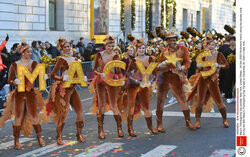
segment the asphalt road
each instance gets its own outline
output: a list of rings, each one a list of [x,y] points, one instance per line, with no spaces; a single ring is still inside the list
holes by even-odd
[[[24,144],[21,150],[17,150],[13,149],[12,122],[8,120],[5,124],[5,127],[0,129],[0,156],[6,156],[10,157],[15,156],[76,156],[100,156],[104,157],[115,156],[140,157],[138,156],[156,157],[160,156],[171,157],[230,157],[235,156],[235,104],[229,104],[225,103],[227,107],[228,115],[228,120],[230,124],[230,128],[224,128],[220,114],[216,108],[214,113],[202,114],[201,124],[201,128],[193,131],[186,128],[183,115],[180,106],[176,103],[169,104],[167,99],[165,103],[163,122],[166,133],[161,133],[154,135],[150,133],[146,126],[146,122],[144,117],[134,121],[134,130],[136,131],[137,137],[129,138],[127,131],[127,124],[123,123],[123,130],[126,136],[122,138],[118,138],[116,128],[116,124],[111,112],[109,112],[105,115],[104,126],[106,137],[106,139],[102,140],[98,139],[97,132],[97,124],[96,117],[89,114],[89,109],[92,105],[92,95],[88,93],[88,88],[84,88],[79,91],[84,111],[85,125],[83,132],[87,142],[83,143],[76,142],[75,117],[74,111],[71,111],[68,116],[63,132],[63,140],[65,141],[65,145],[61,146],[56,146],[56,124],[52,123],[42,124],[42,135],[46,143],[45,147],[39,147],[34,131],[30,138],[27,138],[22,135],[20,139]],[[156,128],[156,119],[155,115],[156,103],[156,97],[154,96],[150,104],[153,112],[153,124]],[[195,119],[191,118],[193,124]]]

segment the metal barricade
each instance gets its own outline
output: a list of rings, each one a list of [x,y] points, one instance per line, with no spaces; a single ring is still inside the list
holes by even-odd
[[[82,67],[84,74],[84,75],[88,77],[88,79],[89,79],[93,78],[91,77],[92,75],[94,63],[94,61],[87,61],[82,63]]]
[[[2,113],[5,107],[4,106],[5,101],[6,102],[8,94],[10,91],[10,85],[8,84],[6,84],[2,89],[0,92],[0,117]]]
[[[86,62],[82,62],[82,67],[84,74],[88,79],[88,83],[93,77],[92,78],[93,71],[94,61],[84,61]],[[79,84],[78,87],[80,90],[82,88]]]
[[[8,95],[0,95],[0,116],[3,111],[4,109],[4,103],[6,102],[7,96]]]

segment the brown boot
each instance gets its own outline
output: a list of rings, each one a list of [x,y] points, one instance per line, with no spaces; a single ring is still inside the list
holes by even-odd
[[[19,138],[20,134],[21,126],[14,126],[13,124],[13,129],[14,143],[14,147],[15,149],[19,149],[23,146],[19,143]]]
[[[200,128],[200,120],[202,111],[202,107],[196,107],[195,115],[196,119],[195,127],[198,129]]]
[[[59,145],[63,145],[64,144],[62,138],[62,131],[64,127],[65,123],[60,124],[62,125],[58,125],[56,130],[57,132],[57,137],[56,135],[57,140],[57,144]]]
[[[118,136],[120,137],[124,137],[124,134],[122,128],[122,120],[120,115],[114,115],[115,121],[116,119],[117,126]]]
[[[41,130],[42,132],[41,125],[39,124],[35,125],[33,125],[33,127],[36,133],[38,141],[40,146],[45,146],[45,143],[41,136]]]
[[[133,129],[133,115],[128,115],[127,121],[128,123],[128,132],[130,136],[135,137],[136,137],[136,135]]]
[[[157,128],[158,132],[164,133],[165,131],[162,126],[162,117],[163,111],[156,111],[156,116],[157,124]]]
[[[157,134],[159,132],[153,127],[152,122],[152,116],[150,117],[145,117],[147,124],[147,125],[149,129],[149,131],[150,129],[153,134]]]
[[[189,129],[194,130],[197,128],[191,123],[190,116],[190,110],[189,109],[187,110],[183,110],[184,118],[185,116],[186,125]]]
[[[77,132],[76,136],[78,141],[83,142],[85,141],[85,139],[81,133],[82,129],[84,126],[84,121],[83,120],[81,121],[76,122],[76,128]]]
[[[219,110],[222,116],[223,120],[224,127],[228,128],[229,126],[229,122],[228,124],[227,117],[226,108],[224,107],[220,109]]]
[[[98,128],[98,136],[100,139],[104,139],[105,137],[104,133],[103,128],[104,114],[100,115],[102,114],[98,114],[97,116]]]

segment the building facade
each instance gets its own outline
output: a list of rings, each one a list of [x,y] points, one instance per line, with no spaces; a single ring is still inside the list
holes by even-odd
[[[121,31],[121,8],[122,0],[0,0],[0,40],[3,40],[8,32],[10,39],[7,46],[9,49],[13,43],[20,42],[23,38],[29,43],[34,40],[49,41],[54,44],[57,39],[62,36],[69,40],[79,41],[79,38],[83,36],[87,40],[97,33],[101,36],[108,34],[123,39],[129,33],[133,34],[136,37],[141,37],[146,38],[146,19],[147,15],[150,15],[149,21],[150,29],[154,30],[155,27],[161,25],[166,26],[166,3],[171,0],[124,0],[124,12],[125,29]],[[173,4],[169,4],[168,15],[169,23],[168,27],[172,28],[175,21],[175,27],[180,31],[189,26],[195,27],[200,31],[214,28],[217,32],[226,33],[223,27],[226,24],[233,26],[235,22],[235,16],[233,4],[234,4],[234,0],[175,0],[176,6],[176,17],[173,13],[174,8]],[[135,22],[133,31],[131,28],[131,21],[134,17]],[[133,18],[131,12],[131,8],[134,2],[134,15]],[[149,4],[149,14],[146,13],[147,1]],[[161,18],[163,14],[164,18]]]

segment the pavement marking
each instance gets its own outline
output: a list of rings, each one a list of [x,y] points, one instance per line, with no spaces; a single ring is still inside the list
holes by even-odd
[[[166,108],[175,104],[177,104],[177,101],[172,102],[174,103],[170,103],[166,105],[164,105],[164,108]]]
[[[38,149],[28,152],[24,154],[22,154],[16,157],[25,157],[34,156],[38,157],[36,156],[41,156],[50,152],[54,151],[58,149],[60,149],[67,146],[72,145],[78,142],[74,141],[64,141],[65,144],[60,146],[57,145],[57,143],[55,143],[48,145],[44,147],[42,147]]]
[[[104,114],[106,115],[113,115],[113,112],[111,111],[109,111]],[[86,115],[94,115],[90,112],[86,113],[84,114]]]
[[[168,111],[164,111],[163,114],[163,116],[168,117],[184,117],[183,112]],[[221,118],[221,114],[219,113],[202,113],[202,116],[200,117],[209,118]],[[235,113],[227,113],[227,118],[234,118],[236,117]],[[111,111],[109,111],[104,114],[106,115],[113,115],[113,112]],[[195,114],[190,113],[190,117],[195,117]],[[87,113],[84,115],[92,115],[92,113]],[[153,113],[151,114],[155,116],[156,114],[155,112],[151,112]],[[143,111],[142,114],[144,115]]]
[[[183,114],[183,112],[166,111],[165,111],[163,112],[163,116],[172,116],[176,117],[174,116],[180,117],[184,117]],[[219,113],[202,113],[201,117],[212,118],[221,118],[221,114]],[[227,118],[234,118],[236,117],[235,113],[227,113]],[[190,113],[190,117],[195,117],[195,114]],[[154,112],[153,115],[156,115]]]
[[[170,152],[177,148],[177,146],[171,145],[160,145],[158,146],[154,149],[141,156],[142,157],[161,157],[166,155]]]
[[[1,143],[0,146],[0,150],[3,149],[8,148],[6,147],[14,146],[14,140],[4,143]],[[19,138],[19,142],[22,143],[36,139],[34,138]]]
[[[224,149],[220,149],[222,150],[216,150],[208,157],[231,157],[235,155],[236,151],[233,149],[226,149],[228,150]]]
[[[97,147],[90,149],[87,151],[83,153],[79,154],[73,157],[88,157],[99,156],[115,148],[120,148],[118,147],[122,145],[125,143],[111,143],[108,142],[104,143],[100,145]]]
[[[175,102],[164,105],[163,109],[164,108],[166,108],[171,106],[178,103],[176,102],[178,101],[173,101]],[[153,110],[152,111],[152,112],[156,112],[156,109],[155,109]]]
[[[93,99],[93,97],[89,97],[91,98],[82,99],[81,102],[87,101],[88,100]]]

